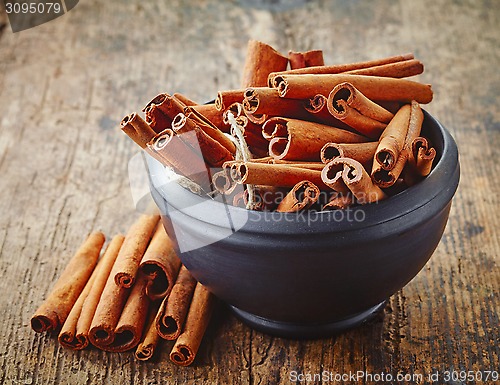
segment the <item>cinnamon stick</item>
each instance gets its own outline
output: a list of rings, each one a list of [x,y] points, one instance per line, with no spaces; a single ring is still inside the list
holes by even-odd
[[[136,275],[139,268],[139,264],[150,241],[159,219],[159,215],[141,215],[141,217],[132,225],[128,231],[122,246],[117,257],[111,273],[114,278],[116,285],[126,288],[130,288],[134,284]]]
[[[178,137],[187,144],[195,151],[199,148],[203,157],[208,164],[214,167],[220,167],[225,162],[233,159],[232,153],[218,141],[213,138],[206,133],[197,122],[183,114],[178,114],[174,119],[172,126],[177,133]],[[234,145],[231,141],[232,149]]]
[[[342,175],[344,168],[344,163],[336,161],[339,159],[344,159],[342,158],[336,158],[326,164],[321,172],[321,178],[325,185],[337,192],[342,194],[346,194],[350,191],[343,180]]]
[[[185,105],[186,106],[196,106],[199,104],[183,94],[179,93],[174,93],[172,96],[179,102]]]
[[[52,289],[51,293],[35,312],[31,319],[31,327],[36,332],[42,332],[56,330],[60,328],[66,320],[73,306],[84,288],[96,265],[102,247],[105,241],[104,233],[93,231],[71,259]]]
[[[85,348],[89,342],[89,333],[93,319],[97,309],[100,299],[114,263],[125,238],[123,235],[119,234],[112,239],[99,263],[94,282],[84,302],[76,325],[75,338],[80,343],[82,348]]]
[[[430,172],[432,168],[433,160],[435,159],[436,153],[435,149],[430,146],[426,138],[422,137],[417,137],[412,141],[411,150],[412,157],[410,158],[412,164],[417,172],[421,176],[427,176]]]
[[[347,158],[337,158],[331,162],[344,163],[344,168],[342,177],[346,185],[354,195],[358,203],[362,204],[376,202],[387,198],[387,195],[377,186],[373,183],[371,178],[362,165],[355,160]]]
[[[336,158],[342,157],[343,158],[351,158],[356,160],[362,164],[365,168],[371,166],[375,152],[378,146],[378,142],[367,142],[365,143],[328,143],[324,145],[320,152],[321,161],[325,164]]]
[[[195,358],[211,316],[215,300],[212,294],[202,285],[198,283],[195,290],[183,330],[176,341],[170,354],[170,360],[178,365],[185,366],[192,364]]]
[[[160,104],[164,102],[167,97],[171,97],[167,94],[163,93],[158,95],[149,102],[142,110],[145,114],[145,120],[151,127],[156,133],[158,133],[169,127],[171,123],[172,119],[164,113],[158,106]]]
[[[374,76],[401,78],[414,76],[423,73],[424,69],[422,62],[414,59],[404,61],[384,64],[367,68],[351,70],[344,73],[352,74]]]
[[[87,297],[95,280],[96,274],[100,267],[99,261],[98,264],[92,273],[83,290],[80,294],[77,300],[73,306],[58,335],[58,340],[61,345],[66,348],[76,350],[81,350],[88,346],[88,338],[76,338],[76,332],[78,320],[81,314],[83,304]]]
[[[139,344],[145,324],[150,301],[146,293],[146,288],[148,284],[148,279],[141,271],[137,275],[136,281],[131,290],[117,324],[113,334],[113,340],[108,343],[95,345],[100,349],[111,352],[123,352],[131,349],[135,347]]]
[[[124,117],[121,122],[121,130],[127,134],[131,139],[144,149],[147,148],[147,144],[156,134],[156,133],[147,122],[142,119],[137,113],[133,113]]]
[[[197,113],[202,115],[208,120],[217,128],[223,132],[229,133],[230,129],[230,126],[224,122],[223,117],[223,112],[218,110],[213,102],[209,104],[205,104],[193,106],[189,106],[184,109],[184,113],[187,115],[191,112],[196,111]]]
[[[268,87],[276,87],[274,80],[277,76],[288,74],[288,75],[297,74],[337,74],[359,69],[367,68],[414,59],[414,55],[410,53],[406,54],[389,57],[367,61],[353,63],[328,66],[321,65],[319,66],[314,66],[303,68],[271,73],[268,78]]]
[[[244,96],[245,89],[240,89],[238,90],[227,90],[219,91],[215,100],[215,106],[218,111],[224,111],[228,109],[232,104],[237,103],[242,103]]]
[[[183,141],[171,130],[167,129],[153,138],[148,146],[161,160],[162,164],[172,167],[178,173],[190,179],[201,187],[204,191],[210,191],[210,174],[204,161],[201,157],[201,151],[195,151]],[[196,143],[196,133],[184,133],[182,137]]]
[[[284,187],[293,187],[298,183],[304,180],[309,180],[317,186],[321,188],[327,188],[321,179],[321,171],[294,167],[282,164],[272,164],[245,162],[240,162],[236,167],[237,175],[235,179],[237,183],[241,184],[264,185]]]
[[[249,40],[247,47],[247,52],[242,77],[241,88],[266,86],[268,77],[271,72],[281,71],[285,70],[288,64],[288,58],[282,55],[270,46],[262,42],[254,40]]]
[[[369,138],[378,139],[384,129],[395,115],[369,99],[365,96],[350,83],[345,82],[339,84],[333,88],[328,97],[327,107],[329,112],[335,117]]]
[[[390,134],[386,135],[382,134],[385,138],[384,142],[380,141],[375,156],[371,175],[374,183],[382,187],[388,187],[393,185],[397,181],[407,162],[411,154],[411,149],[412,143],[420,134],[421,129],[424,117],[419,105],[416,101],[412,101],[411,105],[405,105],[399,110],[404,109],[402,113],[403,116],[394,123],[400,125],[399,130],[391,129]],[[397,152],[397,160],[394,162],[394,157]]]
[[[263,125],[263,134],[267,134],[271,133],[272,138],[269,144],[269,154],[276,159],[295,160],[320,160],[320,150],[326,143],[331,142],[349,143],[366,141],[366,138],[354,133],[348,131],[333,127],[311,122],[285,118],[271,118]]]
[[[295,69],[308,67],[315,66],[324,66],[323,50],[308,50],[310,51],[300,52],[289,51],[288,58],[290,63],[290,67],[292,70]]]
[[[245,113],[249,119],[252,117],[258,119],[253,122],[259,122],[267,120],[267,116],[275,116],[295,118],[304,118],[308,115],[304,109],[303,103],[301,100],[281,98],[277,89],[265,87],[256,87],[252,88],[247,88],[244,93],[243,108]],[[265,117],[259,119],[263,114]]]
[[[430,85],[424,84],[409,80],[385,77],[358,75],[347,74],[319,75],[310,75],[282,75],[275,78],[276,86],[281,97],[297,99],[304,99],[311,98],[318,94],[328,95],[333,88],[339,84],[346,82],[350,83],[367,97],[372,100],[383,101],[388,101],[411,102],[411,100],[415,100],[420,103],[429,103],[432,99],[433,93]]]
[[[155,322],[156,314],[157,316],[158,307],[159,306],[152,302],[149,312],[143,335],[136,350],[135,355],[136,359],[143,361],[146,361],[152,359],[156,350],[157,346],[160,342],[161,338],[157,332]]]
[[[160,222],[146,250],[139,266],[143,273],[147,276],[150,281],[146,288],[146,293],[152,301],[162,299],[168,295],[174,283],[180,268],[181,262],[174,250],[172,242],[166,233],[162,223]]]
[[[317,202],[320,194],[320,191],[318,187],[312,183],[306,180],[307,181],[302,181],[296,184],[292,189],[279,204],[276,210],[278,212],[296,212],[307,209]]]
[[[187,106],[183,101],[178,98],[179,94],[174,94],[175,96],[171,96],[167,94],[162,94],[165,96],[161,101],[161,102],[157,104],[158,109],[160,110],[172,121],[177,114],[182,113]]]
[[[156,329],[158,335],[167,340],[175,340],[180,334],[186,318],[196,285],[196,281],[184,265],[182,265],[170,295],[164,299],[157,314],[155,321]]]

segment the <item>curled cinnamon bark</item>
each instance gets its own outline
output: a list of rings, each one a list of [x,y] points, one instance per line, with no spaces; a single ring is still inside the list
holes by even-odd
[[[294,117],[296,118],[301,117],[303,118],[307,116],[306,111],[305,113],[303,103],[301,100],[281,98],[278,93],[277,89],[265,87],[252,88],[247,88],[244,93],[243,108],[246,115],[250,118],[255,118],[259,122],[267,120],[268,116]]]
[[[326,164],[321,172],[321,178],[325,185],[337,192],[342,194],[346,194],[350,191],[343,180],[342,175],[344,168],[344,162],[339,162],[336,160],[344,158],[335,158]]]
[[[172,125],[173,129],[177,132],[177,136],[195,151],[199,148],[203,157],[208,164],[214,167],[220,167],[225,162],[233,159],[232,153],[219,142],[206,133],[197,122],[183,114],[178,114],[174,119]],[[233,149],[235,145],[231,143]],[[193,133],[196,135],[189,135]]]
[[[158,106],[160,104],[164,102],[167,97],[171,97],[167,94],[163,93],[158,95],[149,102],[142,110],[145,114],[145,120],[151,127],[156,133],[158,133],[169,127],[171,123],[172,119],[168,116],[164,114]]]
[[[205,191],[210,191],[210,174],[204,161],[201,157],[201,150],[195,151],[169,129],[167,129],[153,138],[148,146],[156,155],[164,165],[172,167],[175,171],[196,183]],[[184,133],[183,136],[186,140],[191,135],[190,141],[196,142],[196,135],[193,131],[192,133]]]
[[[249,40],[247,47],[247,51],[242,78],[242,86],[241,88],[266,86],[268,77],[271,72],[281,71],[285,70],[288,64],[288,58],[282,55],[270,46],[262,42],[254,40]]]
[[[172,242],[166,233],[161,222],[160,222],[143,256],[140,264],[140,268],[144,274],[148,277],[149,283],[146,288],[146,293],[152,301],[162,299],[168,295],[173,286],[180,268],[181,262],[174,250]]]
[[[219,91],[215,100],[215,106],[218,111],[224,111],[228,109],[232,105],[235,103],[242,103],[244,96],[245,89],[240,89],[238,90],[227,90]]]
[[[190,112],[196,111],[195,112],[202,115],[208,120],[217,128],[223,132],[229,132],[230,126],[224,122],[223,117],[223,112],[216,109],[216,105],[213,103],[207,104],[192,106],[188,106],[184,109],[184,113],[188,116]]]
[[[357,69],[345,72],[351,74],[365,75],[386,77],[401,78],[414,76],[420,74],[424,71],[424,67],[421,61],[413,59],[399,62],[385,64],[362,69]]]
[[[171,96],[167,94],[163,94],[165,97],[161,99],[161,102],[157,104],[158,109],[162,111],[164,115],[168,117],[172,121],[177,114],[182,113],[187,106],[185,103],[176,96]],[[173,95],[179,95],[178,93]]]
[[[175,99],[182,104],[186,106],[195,106],[199,104],[186,96],[180,93],[175,93],[172,95],[174,99]]]
[[[180,334],[186,318],[196,285],[196,281],[185,267],[186,266],[182,265],[170,295],[164,299],[156,316],[155,322],[157,333],[163,338],[169,340],[175,340]]]
[[[89,333],[94,315],[95,315],[100,299],[114,263],[125,238],[123,235],[119,234],[114,237],[107,248],[99,263],[94,283],[91,287],[90,291],[83,304],[76,328],[75,338],[80,343],[82,348],[85,348],[89,342]]]
[[[66,348],[76,350],[81,350],[88,346],[88,338],[80,338],[76,337],[77,331],[77,325],[79,317],[80,317],[83,305],[88,295],[95,280],[96,274],[100,267],[100,263],[98,263],[87,283],[72,308],[65,322],[64,323],[58,336],[58,340],[61,345]]]
[[[108,343],[95,346],[103,350],[113,352],[123,352],[131,349],[135,347],[139,344],[145,324],[150,301],[146,293],[146,287],[148,283],[148,278],[140,272],[139,272],[135,283],[130,292],[113,334],[113,339]]]
[[[371,175],[374,183],[382,187],[388,187],[396,183],[408,160],[411,155],[411,149],[412,143],[420,134],[421,129],[424,117],[419,105],[416,101],[412,101],[411,105],[405,105],[399,110],[403,109],[402,116],[394,124],[399,126],[391,129],[389,135],[381,134],[387,139],[379,142],[375,156]],[[396,115],[391,124],[396,119]],[[397,154],[396,162],[394,160]]]
[[[345,82],[339,84],[333,88],[328,97],[327,107],[330,113],[335,117],[369,138],[377,139],[394,115],[379,105],[367,98],[350,83]]]
[[[156,133],[147,122],[142,119],[137,113],[133,113],[124,117],[121,122],[121,130],[126,133],[129,137],[141,147],[143,148],[147,148],[147,144],[156,134]]]
[[[337,74],[359,69],[368,68],[393,63],[414,59],[414,55],[410,53],[409,54],[405,54],[373,60],[361,62],[328,66],[321,65],[319,66],[314,66],[303,68],[271,73],[268,78],[268,87],[276,87],[276,84],[274,80],[277,76],[288,74]]]
[[[315,75],[283,75],[277,76],[275,80],[277,88],[281,97],[297,99],[304,99],[311,98],[318,94],[328,95],[333,88],[339,84],[346,82],[350,83],[367,97],[372,100],[383,101],[391,101],[408,102],[415,100],[420,103],[429,103],[432,99],[433,93],[430,85],[424,84],[409,80],[385,77],[345,74],[323,75],[325,74]]]
[[[308,181],[301,181],[295,185],[292,189],[279,204],[276,210],[278,212],[296,212],[307,209],[317,202],[320,194],[320,191],[318,187],[312,183]]]
[[[73,256],[57,281],[47,298],[34,313],[31,319],[31,327],[36,332],[42,332],[56,330],[60,328],[66,320],[73,306],[83,290],[97,263],[101,249],[105,241],[104,233],[98,232],[93,232],[80,247]]]
[[[111,274],[114,278],[116,285],[126,288],[130,288],[134,284],[136,275],[139,268],[140,262],[151,239],[159,219],[159,215],[142,215],[130,228],[127,234],[114,264]]]
[[[290,67],[292,70],[295,69],[308,67],[315,66],[324,66],[323,50],[308,50],[310,51],[300,52],[289,51],[288,58],[290,63]]]
[[[298,183],[304,180],[309,180],[317,186],[321,188],[327,188],[321,179],[321,171],[294,167],[282,164],[271,164],[246,162],[240,162],[236,167],[237,174],[235,178],[236,182],[240,184],[266,185],[270,186],[289,187],[293,187]]]
[[[211,293],[202,285],[198,283],[195,290],[183,330],[173,347],[170,356],[170,360],[178,365],[185,366],[192,364],[196,356],[204,334],[209,322],[213,309],[215,299]]]
[[[354,133],[337,128],[316,123],[294,119],[280,118],[271,118],[263,125],[263,135],[272,138],[269,144],[269,154],[276,159],[295,160],[320,160],[320,150],[327,142],[353,143],[366,142],[366,138]]]
[[[358,203],[362,204],[376,202],[387,198],[387,195],[377,186],[373,183],[370,176],[359,162],[348,158],[336,158],[333,162],[344,164],[344,169],[342,175],[342,177],[346,185],[355,197]]]
[[[421,176],[427,176],[430,172],[432,168],[433,161],[436,155],[436,152],[434,148],[429,146],[427,139],[423,137],[416,137],[412,142],[411,148],[412,152],[411,162],[417,172]]]
[[[323,146],[320,153],[321,160],[323,163],[327,163],[336,158],[342,157],[343,158],[351,158],[356,160],[361,163],[364,167],[371,166],[378,144],[378,142],[367,142],[365,143],[328,143]]]
[[[135,354],[136,359],[143,361],[149,360],[153,357],[156,350],[158,344],[161,338],[156,330],[155,320],[158,310],[158,306],[152,303],[149,312],[147,321],[145,326],[143,335],[139,344],[137,347]]]

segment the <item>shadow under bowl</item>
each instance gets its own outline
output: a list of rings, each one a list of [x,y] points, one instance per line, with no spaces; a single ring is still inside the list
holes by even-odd
[[[251,211],[194,194],[168,178],[163,165],[147,155],[151,193],[161,212],[165,230],[174,241],[180,259],[196,279],[207,287],[211,292],[231,306],[237,315],[252,327],[270,334],[292,338],[317,338],[331,335],[356,326],[365,321],[382,308],[386,300],[415,277],[429,259],[440,241],[447,222],[453,196],[458,186],[460,170],[456,143],[446,129],[426,111],[422,131],[437,151],[433,169],[427,177],[417,184],[381,202],[354,207],[348,213],[340,210],[320,212],[286,213]]]

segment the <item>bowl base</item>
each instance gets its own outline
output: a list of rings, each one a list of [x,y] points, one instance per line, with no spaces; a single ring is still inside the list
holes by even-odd
[[[363,323],[373,318],[378,312],[384,308],[387,301],[384,301],[364,311],[344,319],[330,323],[318,324],[312,324],[294,323],[277,321],[254,315],[230,305],[231,308],[238,318],[256,330],[272,335],[285,338],[298,339],[312,339],[329,337],[359,326]]]

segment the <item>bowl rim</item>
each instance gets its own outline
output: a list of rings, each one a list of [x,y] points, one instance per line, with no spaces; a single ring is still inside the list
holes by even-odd
[[[310,211],[295,213],[278,213],[274,211],[256,211],[226,204],[209,197],[200,196],[175,183],[169,183],[167,188],[165,184],[159,183],[159,175],[165,170],[164,166],[150,155],[145,153],[152,195],[160,209],[162,205],[157,201],[158,194],[171,208],[182,212],[177,202],[167,201],[166,195],[182,197],[183,207],[188,207],[203,203],[209,208],[208,212],[190,212],[185,214],[205,223],[222,227],[227,227],[227,221],[219,221],[214,217],[213,212],[225,212],[233,217],[248,217],[250,222],[260,223],[263,228],[253,228],[252,231],[265,233],[272,232],[280,232],[270,226],[262,225],[266,223],[276,224],[282,222],[293,225],[306,224],[317,222],[322,223],[335,222],[339,231],[359,229],[374,226],[400,218],[424,206],[434,203],[442,209],[452,198],[458,186],[460,170],[458,156],[458,148],[453,138],[444,126],[424,109],[424,124],[435,126],[438,131],[437,135],[442,139],[443,147],[438,160],[428,176],[418,183],[384,200],[374,203],[356,206],[356,210],[361,210],[366,219],[361,222],[353,221],[349,222],[334,220],[335,213],[340,210],[318,211]],[[330,227],[327,232],[335,230]]]

